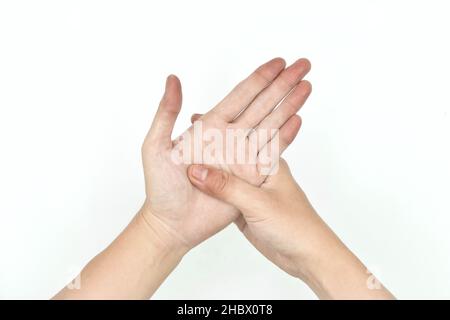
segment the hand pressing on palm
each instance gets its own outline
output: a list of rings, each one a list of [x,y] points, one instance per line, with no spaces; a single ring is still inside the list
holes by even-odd
[[[192,146],[195,142],[185,143],[186,137],[195,137],[195,128],[191,126],[180,138],[172,140],[171,135],[178,114],[181,108],[182,97],[180,80],[172,75],[167,78],[165,91],[148,134],[143,144],[142,152],[146,187],[146,200],[140,214],[160,239],[170,246],[182,247],[189,249],[221,230],[239,216],[239,211],[232,206],[200,191],[191,184],[187,176],[189,164],[202,162],[207,156],[209,160],[208,164],[225,170],[256,186],[263,184],[269,170],[261,170],[276,165],[279,156],[294,139],[301,125],[301,119],[296,114],[311,92],[310,83],[302,80],[311,68],[308,60],[300,59],[286,69],[284,59],[276,58],[262,65],[238,85],[217,105],[197,120],[201,122],[203,132],[213,129],[221,133],[225,138],[227,130],[243,132],[231,146],[224,144],[222,155],[226,154],[238,145],[243,146],[246,151],[256,150],[248,155],[255,158],[242,163],[235,161],[224,161],[224,157],[207,155],[207,141],[200,139],[200,159],[192,156]],[[174,154],[189,155],[188,161],[174,161]],[[191,175],[205,175],[201,170],[189,169]],[[279,144],[279,151],[271,148]]]
[[[307,98],[311,90],[309,83],[301,80],[310,69],[309,61],[301,59],[286,69],[283,59],[277,58],[265,63],[238,85],[216,106],[202,117],[179,138],[171,140],[172,130],[181,107],[181,84],[175,76],[168,76],[165,92],[142,148],[146,190],[146,200],[138,214],[111,244],[88,263],[79,275],[81,287],[76,290],[66,286],[53,298],[58,299],[146,299],[150,297],[179,262],[188,250],[214,234],[238,218],[240,213],[236,208],[201,191],[193,186],[187,177],[206,176],[206,172],[193,169],[202,167],[188,165],[202,163],[208,158],[209,170],[223,169],[224,175],[238,177],[250,185],[261,187],[267,177],[267,173],[276,166],[279,156],[294,139],[301,125],[300,118],[296,114]],[[224,145],[209,154],[210,141],[202,136],[197,143],[196,124],[201,124],[204,132],[214,131],[224,138],[229,130],[245,132],[237,137],[231,145]],[[249,160],[242,162],[236,161],[235,156],[222,158],[239,146],[248,152]],[[200,147],[199,157],[192,145]],[[178,161],[177,154],[183,154],[182,161]],[[189,137],[195,138],[190,142]]]

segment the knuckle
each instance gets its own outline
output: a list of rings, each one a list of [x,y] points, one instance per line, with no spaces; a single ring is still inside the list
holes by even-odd
[[[278,80],[277,78],[277,86],[280,91],[284,91],[285,92],[291,90],[296,84],[296,80],[295,78],[291,78],[287,73],[284,73],[282,77],[281,75]]]
[[[295,114],[298,110],[300,108],[300,104],[298,103],[296,103],[290,99],[286,99],[285,102],[285,107],[287,114],[292,115],[290,114]]]

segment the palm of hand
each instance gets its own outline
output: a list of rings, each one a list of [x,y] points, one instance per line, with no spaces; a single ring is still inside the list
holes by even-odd
[[[175,234],[184,242],[190,246],[194,246],[225,227],[238,217],[239,211],[232,206],[200,191],[191,184],[187,176],[188,164],[183,163],[179,164],[173,162],[171,155],[174,148],[158,152],[150,150],[144,154],[144,163],[150,164],[146,170],[146,180],[149,181],[147,193],[147,201],[151,208],[151,212],[158,218],[173,229]],[[260,185],[264,180],[265,176],[259,174],[256,161],[252,164],[232,164],[224,165],[218,160],[210,166],[219,167],[228,171],[255,185]],[[213,126],[223,132],[229,127],[227,123],[219,121],[210,121],[206,118],[203,122],[204,127]]]
[[[143,158],[147,197],[146,202],[147,212],[160,222],[171,234],[187,246],[192,247],[224,228],[239,216],[239,211],[232,206],[207,195],[194,187],[190,182],[186,174],[190,163],[175,163],[172,158],[175,147],[185,151],[180,145],[170,140],[170,134],[181,104],[181,92],[178,80],[174,77],[169,77],[166,87],[166,92],[152,126],[143,146]],[[300,126],[299,118],[294,115],[308,95],[309,84],[299,80],[309,71],[309,63],[303,59],[284,71],[284,61],[275,59],[257,69],[253,74],[240,84],[217,106],[201,118],[204,131],[210,128],[216,129],[224,136],[227,129],[239,129],[252,128],[256,126],[280,130],[276,138],[280,140],[281,153],[293,139]],[[220,167],[248,182],[260,186],[267,176],[260,174],[258,157],[255,153],[255,161],[248,163],[235,163],[225,164],[217,159],[209,163],[211,166]],[[302,93],[288,95],[291,101],[280,111],[271,112],[278,102],[296,85]],[[256,142],[259,151],[267,147],[272,137],[268,136],[266,140]],[[256,141],[243,136],[244,144],[247,150]],[[239,113],[250,103],[258,105],[248,109],[236,118]],[[291,84],[282,88],[273,86],[278,82]],[[265,108],[255,114],[254,107]],[[186,132],[192,135],[194,128],[190,127]],[[298,104],[298,108],[291,107]]]

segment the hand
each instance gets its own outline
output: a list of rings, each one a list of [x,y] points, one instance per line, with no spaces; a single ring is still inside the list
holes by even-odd
[[[252,185],[225,171],[201,165],[192,165],[189,177],[193,185],[207,194],[230,204],[239,209],[242,214],[236,221],[238,227],[249,241],[265,256],[286,272],[306,282],[316,293],[320,298],[335,298],[339,299],[348,298],[359,299],[394,298],[383,286],[378,290],[370,290],[367,285],[367,280],[370,275],[362,264],[345,246],[324,222],[315,211],[302,190],[293,178],[285,161],[281,160],[279,170],[268,176],[264,183],[259,187]],[[195,176],[191,172],[200,172]]]
[[[174,124],[181,107],[181,84],[175,76],[168,76],[166,90],[142,149],[147,198],[142,211],[142,216],[159,238],[173,246],[182,246],[188,249],[196,245],[222,229],[237,218],[239,213],[234,207],[201,192],[192,186],[186,174],[189,163],[175,164],[172,158],[175,148],[180,146],[179,139],[171,141],[171,135]],[[263,154],[273,140],[279,139],[281,154],[292,141],[300,128],[301,122],[296,113],[310,94],[311,86],[307,81],[300,81],[310,69],[310,63],[302,58],[286,69],[283,59],[276,58],[261,66],[246,79],[240,83],[212,110],[201,117],[203,131],[213,128],[220,130],[223,137],[228,129],[247,129],[258,128],[250,134],[258,136],[258,132],[269,129],[280,129],[276,135],[260,139],[251,139],[246,136],[242,137],[246,149],[253,147]],[[260,173],[261,162],[259,158],[252,164],[226,164],[218,160],[213,166],[220,167],[254,185],[261,185],[267,176]],[[186,132],[192,135],[195,130],[191,127]],[[279,107],[272,111],[280,103]],[[187,153],[191,151],[181,150]]]
[[[187,169],[190,161],[178,163],[173,160],[174,151],[180,151],[185,155],[190,155],[190,144],[185,143],[186,139],[195,132],[195,126],[187,130],[182,136],[185,140],[171,140],[172,129],[181,107],[181,84],[175,76],[169,76],[166,83],[166,90],[142,149],[147,198],[141,210],[111,245],[89,262],[80,274],[81,288],[76,291],[66,287],[56,295],[54,299],[124,299],[145,299],[150,297],[175,267],[188,250],[226,226],[238,217],[239,211],[231,205],[209,196],[192,186],[187,177]],[[253,161],[248,164],[224,163],[220,157],[212,157],[212,164],[238,176],[253,185],[260,185],[265,179],[261,169],[265,166],[272,167],[272,162],[263,161],[260,155],[267,153],[276,164],[279,154],[268,147],[279,141],[279,151],[283,152],[295,137],[300,127],[300,118],[295,114],[303,104],[311,91],[309,83],[301,80],[310,69],[309,61],[302,59],[285,69],[284,60],[276,58],[261,66],[239,85],[214,108],[202,117],[203,130],[216,129],[223,137],[228,129],[249,129],[258,126],[256,130],[239,137],[245,150],[256,150]],[[201,159],[208,155],[207,149],[211,144],[206,144],[201,139]],[[279,129],[279,131],[266,136],[258,134],[268,129]],[[234,149],[232,145],[221,151],[227,152]],[[191,169],[190,174],[199,173]],[[272,111],[281,101],[280,105]]]

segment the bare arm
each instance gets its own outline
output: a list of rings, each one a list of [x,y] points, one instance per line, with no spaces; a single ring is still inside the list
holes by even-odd
[[[163,228],[155,227],[156,223],[149,224],[145,219],[141,210],[118,237],[103,251],[94,258],[82,271],[79,277],[79,288],[71,288],[66,287],[57,294],[54,299],[149,299],[161,284],[182,259],[183,255],[187,252],[187,248],[171,242],[169,234]]]
[[[253,186],[226,172],[204,166],[194,165],[189,170],[189,176],[192,183],[198,188],[206,193],[236,206],[242,215],[235,221],[239,228],[251,243],[264,255],[283,270],[307,283],[320,299],[394,299],[393,295],[380,284],[375,285],[370,281],[373,277],[361,262],[339,239],[314,210],[307,198],[292,176],[286,163],[282,159],[278,171],[268,176],[264,184],[260,187]]]

